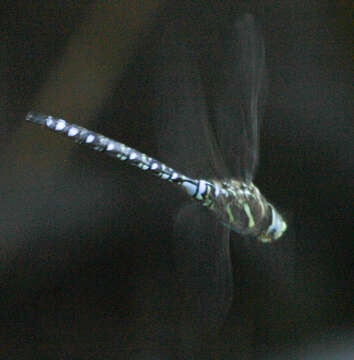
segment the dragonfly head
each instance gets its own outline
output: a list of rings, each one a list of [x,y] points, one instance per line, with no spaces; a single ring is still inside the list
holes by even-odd
[[[270,203],[269,206],[271,210],[271,222],[267,229],[261,232],[257,237],[258,240],[264,243],[268,243],[273,241],[279,239],[287,229],[287,225],[284,219],[283,218]]]

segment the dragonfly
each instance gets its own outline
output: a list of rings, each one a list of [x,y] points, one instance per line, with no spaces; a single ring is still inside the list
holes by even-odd
[[[219,324],[232,296],[231,260],[229,251],[230,231],[266,244],[281,238],[287,229],[287,223],[276,208],[261,192],[253,182],[259,155],[259,118],[265,74],[265,55],[264,42],[252,16],[248,14],[237,19],[233,26],[224,62],[220,67],[220,80],[216,86],[213,111],[209,112],[202,93],[203,88],[194,51],[181,41],[170,41],[163,45],[160,60],[162,65],[158,85],[161,110],[159,114],[165,125],[164,134],[159,141],[161,152],[166,157],[182,164],[188,173],[183,173],[152,157],[122,143],[62,119],[32,111],[27,114],[26,120],[45,127],[54,132],[138,168],[180,188],[193,202],[181,208],[176,218],[175,231],[184,239],[177,242],[180,258],[176,260],[185,288],[199,298],[200,316]],[[207,120],[210,113],[214,122]],[[196,178],[193,174],[202,174]]]

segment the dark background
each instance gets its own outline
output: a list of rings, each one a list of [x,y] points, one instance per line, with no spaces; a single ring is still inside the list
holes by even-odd
[[[161,1],[107,3],[84,1],[5,1],[1,3],[0,88],[1,199],[0,204],[0,358],[5,359],[171,359],[188,345],[178,342],[173,325],[180,315],[173,313],[173,261],[170,250],[173,218],[184,197],[169,185],[138,170],[77,146],[24,122],[25,113],[31,109],[59,116],[110,136],[157,157],[156,136],[158,126],[153,116],[154,100],[151,94],[151,80],[154,69],[154,52],[166,24],[175,17],[188,18],[202,28],[219,29],[245,11],[253,13],[262,26],[265,37],[269,84],[261,143],[261,157],[256,182],[269,198],[291,215],[291,236],[277,254],[279,262],[269,259],[270,253],[254,252],[240,240],[234,260],[235,282],[235,302],[225,323],[204,345],[204,353],[194,349],[196,358],[245,359],[293,359],[330,358],[348,359],[353,336],[352,275],[352,222],[353,130],[351,108],[351,2],[311,1],[269,1],[248,3],[229,1],[169,2],[168,6]]]

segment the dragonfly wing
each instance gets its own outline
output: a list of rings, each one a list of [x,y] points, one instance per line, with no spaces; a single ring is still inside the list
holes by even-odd
[[[200,77],[199,61],[197,53],[194,49],[193,28],[187,28],[176,22],[168,25],[158,51],[154,93],[156,101],[155,116],[161,129],[159,139],[159,157],[168,164],[188,176],[195,178],[214,178],[225,170],[214,139],[208,125],[208,110]],[[201,333],[221,325],[227,314],[231,301],[233,288],[229,247],[229,230],[218,222],[210,211],[196,203],[184,206],[179,212],[174,226],[174,255],[179,293],[180,311],[182,318],[180,324],[181,335],[188,339],[187,332]],[[190,334],[191,339],[195,335]]]
[[[233,286],[232,267],[230,253],[229,230],[217,221],[212,213],[196,204],[188,204],[181,208],[176,219],[174,230],[175,239],[174,246],[174,254],[177,278],[177,284],[180,296],[181,316],[182,327],[184,331],[188,331],[186,327],[207,332],[215,331],[222,324],[226,317],[232,301]]]
[[[226,51],[224,55],[215,95],[215,124],[217,142],[224,157],[226,165],[231,170],[233,175],[249,182],[253,177],[258,162],[259,132],[259,119],[264,97],[262,96],[265,85],[265,53],[263,39],[255,24],[254,18],[247,14],[237,19],[229,33],[229,38],[224,40]]]
[[[191,28],[186,29],[176,22],[168,25],[164,33],[156,58],[156,72],[154,84],[154,93],[156,102],[154,112],[154,117],[158,121],[160,129],[159,140],[159,155],[162,160],[186,175],[195,178],[210,178],[223,171],[223,163],[217,149],[215,141],[208,127],[208,111],[205,99],[205,94],[202,87],[198,62],[198,56],[194,50],[195,43],[191,35],[193,33]]]

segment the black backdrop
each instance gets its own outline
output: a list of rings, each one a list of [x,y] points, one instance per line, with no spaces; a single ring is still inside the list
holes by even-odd
[[[153,53],[166,23],[174,17],[189,17],[203,28],[222,29],[223,25],[244,11],[252,12],[262,25],[266,44],[269,84],[261,144],[261,161],[255,181],[267,195],[291,214],[294,241],[280,249],[275,261],[269,261],[272,251],[265,254],[240,242],[234,251],[235,283],[235,301],[225,325],[204,344],[201,354],[194,348],[196,358],[295,359],[343,353],[344,360],[352,337],[352,211],[352,127],[350,94],[351,27],[348,4],[322,1],[268,1],[246,5],[229,1],[172,2],[156,11],[154,1],[144,3],[147,9],[143,16],[135,8],[135,2],[117,2],[114,13],[101,2],[40,1],[34,2],[6,1],[1,4],[1,103],[0,139],[1,149],[0,256],[1,317],[0,354],[3,359],[77,358],[110,359],[181,358],[188,345],[179,343],[173,326],[180,314],[173,313],[173,261],[170,250],[172,219],[184,195],[174,194],[170,186],[137,170],[71,144],[23,122],[25,113],[33,108],[88,126],[152,155],[156,155],[156,124],[153,118],[154,99],[151,95],[150,80],[154,68]],[[144,17],[150,10],[152,14],[138,29],[138,36],[121,40],[113,28],[125,18]],[[85,35],[85,21],[93,21],[98,30]],[[91,49],[94,55],[74,53]],[[121,56],[120,49],[130,52],[131,56]],[[119,5],[128,7],[126,14]],[[129,24],[121,27],[129,32]]]

